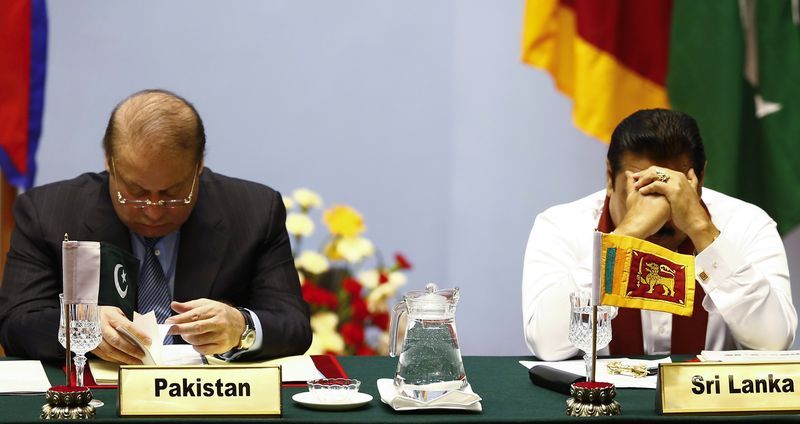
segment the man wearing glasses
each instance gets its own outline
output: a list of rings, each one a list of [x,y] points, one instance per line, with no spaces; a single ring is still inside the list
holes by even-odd
[[[216,354],[229,359],[242,358],[248,360],[304,353],[311,341],[308,307],[302,298],[285,225],[285,210],[279,194],[266,186],[217,174],[203,167],[205,136],[202,120],[191,104],[175,94],[160,90],[148,90],[136,93],[119,104],[111,114],[103,142],[107,172],[83,174],[77,178],[32,189],[18,198],[14,212],[16,223],[0,295],[0,341],[8,355],[41,359],[62,359],[63,351],[57,339],[59,294],[62,290],[61,243],[66,232],[73,239],[108,242],[133,253],[141,262],[136,311],[144,313],[154,310],[159,323],[173,324],[173,332],[203,354]],[[104,359],[121,363],[140,363],[144,353],[117,332],[121,326],[145,339],[117,307],[103,306],[103,342],[93,353]]]

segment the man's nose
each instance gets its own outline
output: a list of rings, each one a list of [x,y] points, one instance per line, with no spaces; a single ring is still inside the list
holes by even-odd
[[[144,214],[149,220],[153,221],[157,221],[161,219],[166,213],[166,208],[159,206],[150,206],[144,208]]]

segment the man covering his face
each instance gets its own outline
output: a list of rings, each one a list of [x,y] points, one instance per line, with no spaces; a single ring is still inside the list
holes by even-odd
[[[524,262],[523,279],[523,322],[526,341],[533,354],[545,360],[560,360],[576,355],[579,351],[568,341],[569,309],[569,292],[592,289],[592,240],[595,229],[647,240],[671,250],[695,256],[696,284],[694,311],[691,317],[681,317],[662,312],[619,308],[612,322],[613,339],[609,347],[600,352],[622,355],[680,353],[695,354],[704,349],[785,349],[792,345],[797,325],[797,316],[792,302],[786,254],[774,221],[758,207],[703,187],[706,158],[698,126],[690,116],[676,111],[655,109],[638,111],[621,122],[613,133],[607,156],[606,188],[576,201],[552,207],[537,216],[530,234]]]

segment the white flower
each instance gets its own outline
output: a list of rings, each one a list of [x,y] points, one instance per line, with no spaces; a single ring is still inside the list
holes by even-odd
[[[345,344],[342,336],[335,332],[331,332],[329,333],[313,333],[312,343],[305,355],[320,355],[329,353],[340,354],[344,353]]]
[[[338,241],[336,245],[337,253],[351,263],[355,263],[361,261],[361,260],[374,254],[374,247],[371,241],[362,237],[347,237]]]
[[[373,289],[379,285],[379,281],[380,277],[377,270],[368,270],[360,272],[357,276],[357,281],[365,288],[369,290]]]
[[[331,352],[339,354],[343,353],[345,346],[343,338],[336,331],[336,327],[338,323],[338,318],[336,314],[332,312],[318,312],[311,316],[310,322],[313,332],[313,337],[311,345],[306,353],[307,355],[320,354]]]
[[[329,262],[324,256],[314,251],[307,250],[302,252],[300,256],[295,261],[295,266],[313,274],[321,274],[329,269]]]
[[[312,315],[310,319],[310,324],[313,331],[320,333],[335,331],[336,327],[338,324],[338,317],[335,312],[325,311],[323,312],[318,312]]]
[[[388,283],[386,284],[392,284],[398,286],[402,286],[406,284],[407,282],[407,277],[402,272],[396,271],[395,272],[391,272],[388,276]]]
[[[306,188],[295,189],[292,196],[299,206],[305,210],[314,207],[320,207],[322,204],[322,198],[316,193]]]
[[[295,236],[303,236],[303,237],[311,235],[314,231],[315,225],[311,218],[307,215],[302,213],[290,213],[286,219],[286,226],[289,233]]]
[[[388,275],[389,281],[379,285],[369,292],[365,300],[367,304],[367,308],[370,313],[385,312],[388,310],[388,300],[395,295],[397,289],[406,283],[406,279],[405,276],[398,272],[394,272]]]
[[[290,210],[293,208],[294,208],[295,203],[294,200],[293,201],[291,197],[282,197],[282,199],[284,206],[286,210]]]

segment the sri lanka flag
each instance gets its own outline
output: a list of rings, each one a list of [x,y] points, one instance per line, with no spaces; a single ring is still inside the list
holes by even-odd
[[[704,179],[704,185],[761,206],[777,223],[780,234],[787,234],[800,223],[800,118],[800,0],[529,0],[526,7],[522,43],[522,61],[548,71],[553,77],[556,87],[574,101],[573,119],[578,128],[606,143],[620,120],[637,110],[648,108],[672,108],[688,113],[698,121],[709,163]]]
[[[47,39],[47,24],[46,5],[44,0],[0,0],[0,168],[9,182],[16,187],[26,189],[32,187],[36,168],[35,155],[41,130],[43,106]]]
[[[694,257],[690,255],[680,254],[650,242],[633,237],[595,232],[595,268],[594,273],[596,298],[599,304],[660,311],[691,317],[693,309],[695,289],[694,266]]]

